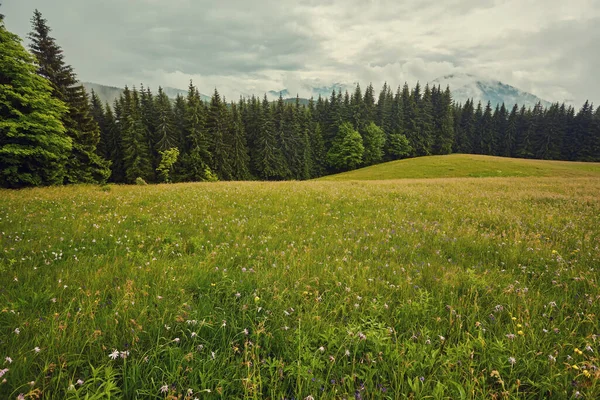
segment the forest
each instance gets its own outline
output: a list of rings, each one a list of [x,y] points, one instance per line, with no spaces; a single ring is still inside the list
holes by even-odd
[[[587,101],[578,111],[570,105],[556,103],[546,108],[539,103],[532,108],[516,105],[474,104],[473,100],[460,105],[454,102],[449,88],[417,84],[411,87],[406,83],[396,89],[385,83],[377,95],[371,83],[363,91],[358,84],[353,93],[332,92],[330,98],[267,100],[267,95],[228,101],[215,89],[210,102],[204,103],[197,88],[190,82],[187,96],[170,99],[159,86],[157,93],[144,86],[126,88],[115,104],[103,104],[95,93],[85,93],[72,66],[66,63],[65,56],[40,12],[36,10],[32,19],[29,51],[22,46],[20,38],[7,30],[0,15],[0,186],[9,188],[82,183],[147,183],[230,180],[304,180],[402,158],[455,153],[483,154],[510,157],[576,161],[600,161],[600,110]]]

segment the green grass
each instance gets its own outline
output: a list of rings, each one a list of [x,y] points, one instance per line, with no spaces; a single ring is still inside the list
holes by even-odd
[[[452,155],[420,157],[395,161],[376,165],[356,170],[320,178],[320,180],[338,181],[359,180],[419,179],[424,178],[484,177],[600,177],[600,163],[590,163],[521,159],[476,155],[454,154]]]
[[[89,399],[113,398],[184,399],[284,399],[385,399],[600,398],[598,365],[600,236],[600,179],[594,177],[540,178],[482,178],[360,182],[220,183],[98,187],[80,186],[0,192],[0,398]]]

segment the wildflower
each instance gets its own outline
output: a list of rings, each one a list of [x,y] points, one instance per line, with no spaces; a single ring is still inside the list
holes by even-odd
[[[123,351],[119,353],[120,357],[124,359],[127,358],[130,353],[128,352],[130,351]]]
[[[446,340],[444,336],[439,336],[440,341],[444,342]]]
[[[211,351],[211,358],[214,360],[216,357],[216,353],[213,351]]]
[[[325,350],[325,349],[322,345],[321,348],[320,346],[318,350],[321,352],[324,352]]]
[[[424,382],[425,378],[422,376],[418,379],[422,382]]]
[[[556,358],[554,356],[550,355],[548,357],[550,362],[556,362]]]
[[[305,396],[304,400],[314,400],[314,397],[312,395],[310,395],[306,397]]]
[[[238,291],[235,295],[235,297],[239,299],[241,296],[241,295]]]
[[[0,370],[0,377],[2,377],[10,370],[7,368]]]
[[[223,320],[222,323],[221,327],[225,327],[227,324],[226,320]]]
[[[109,358],[113,359],[114,360],[118,358],[119,356],[119,351],[118,351],[114,349],[112,353],[109,354]]]
[[[581,369],[576,365],[572,365],[572,369],[577,370]]]
[[[516,359],[513,357],[509,357],[508,360],[511,365],[514,365],[516,363]]]
[[[254,298],[255,303],[258,303],[260,301],[260,297],[256,296]]]
[[[243,330],[243,334],[247,336],[249,334],[249,330],[246,328]]]
[[[329,361],[331,362],[335,362],[335,357],[331,355],[329,357]]]
[[[583,354],[583,352],[577,348],[575,348],[574,351],[576,354],[581,355]]]
[[[5,357],[5,361],[9,363],[10,364],[11,364],[13,360],[12,359],[11,357]]]
[[[68,391],[74,391],[75,389],[75,388],[74,384],[70,384],[68,388]]]
[[[163,393],[167,393],[169,389],[168,386],[169,385],[164,385],[160,388],[160,392]]]
[[[524,334],[525,333],[521,330],[520,329],[517,333],[518,335],[523,336]]]
[[[350,352],[347,348],[345,351],[345,356],[349,357],[351,353]]]
[[[17,400],[25,400],[25,397],[23,393],[21,393],[17,396]]]
[[[176,343],[179,343],[180,342],[180,338],[176,338],[172,340]]]
[[[192,396],[193,394],[193,389],[189,388],[187,391],[187,396]]]
[[[589,345],[588,344],[585,348],[585,350],[592,353],[594,352],[592,347]]]
[[[360,340],[366,340],[366,335],[361,332],[359,332],[358,335]]]
[[[591,374],[588,370],[584,370],[583,373],[584,376],[588,378],[592,375]]]
[[[36,346],[33,350],[34,350],[35,353],[39,353],[41,350],[40,348]]]
[[[196,332],[192,332],[190,336],[192,337],[192,338],[197,336],[197,333]]]
[[[20,333],[20,329],[19,328],[15,328],[14,333],[17,335],[21,334]]]
[[[78,379],[76,382],[76,384],[80,386],[83,385],[84,381],[82,379]]]
[[[508,339],[513,340],[515,339],[516,335],[515,335],[511,333],[505,335]]]

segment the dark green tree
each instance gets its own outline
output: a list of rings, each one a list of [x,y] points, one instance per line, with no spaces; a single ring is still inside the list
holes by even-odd
[[[386,140],[385,132],[378,126],[375,123],[371,122],[365,128],[362,136],[364,149],[363,156],[363,163],[367,166],[381,162],[383,160],[384,152],[384,148]]]
[[[29,186],[52,185],[63,183],[67,158],[71,151],[71,140],[65,133],[61,120],[67,111],[65,104],[51,95],[52,88],[48,81],[37,74],[33,58],[22,46],[19,37],[6,30],[2,16],[0,16],[0,86],[0,186],[14,188]]]
[[[328,162],[332,168],[339,171],[352,170],[359,166],[363,160],[364,148],[362,138],[358,131],[354,130],[350,123],[344,123],[340,126],[338,134],[335,139],[331,148],[327,154],[327,158]]]
[[[98,125],[91,115],[89,100],[84,88],[78,82],[72,67],[65,63],[63,51],[50,34],[51,30],[39,11],[35,10],[32,20],[33,30],[29,35],[31,42],[30,50],[38,62],[38,73],[50,81],[53,88],[53,96],[67,104],[68,109],[61,120],[66,130],[67,134],[72,140],[72,151],[67,161],[65,183],[83,183],[104,182],[110,174],[109,164],[96,153],[96,148],[100,139],[100,133]]]

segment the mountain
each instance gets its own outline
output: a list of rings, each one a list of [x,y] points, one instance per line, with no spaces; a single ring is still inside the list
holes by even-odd
[[[114,101],[120,97],[124,89],[122,88],[115,87],[88,82],[81,82],[89,95],[93,89],[104,105],[107,101],[109,105],[113,105]],[[163,90],[168,97],[174,100],[178,95],[187,96],[187,90],[168,87],[163,87]],[[210,101],[210,97],[204,94],[200,94],[202,101]],[[153,88],[153,93],[156,94],[156,92]]]
[[[496,80],[486,79],[469,74],[452,74],[435,79],[428,84],[438,86],[439,84],[443,90],[449,85],[455,103],[464,103],[469,99],[473,99],[475,104],[481,102],[483,106],[489,101],[493,107],[503,103],[510,109],[515,103],[520,106],[533,107],[539,102],[545,107],[551,106],[551,103],[532,94],[519,90],[519,89]]]
[[[316,100],[320,95],[323,98],[329,98],[334,90],[337,92],[340,91],[343,93],[347,91],[352,94],[355,90],[356,84],[351,85],[339,83],[335,83],[329,86],[320,86],[314,87],[307,84],[302,84],[297,90],[293,90],[285,88],[280,90],[271,90],[267,92],[267,96],[270,100],[274,100],[278,99],[280,95],[285,99],[294,98],[298,95],[303,99],[308,99],[312,97]]]

